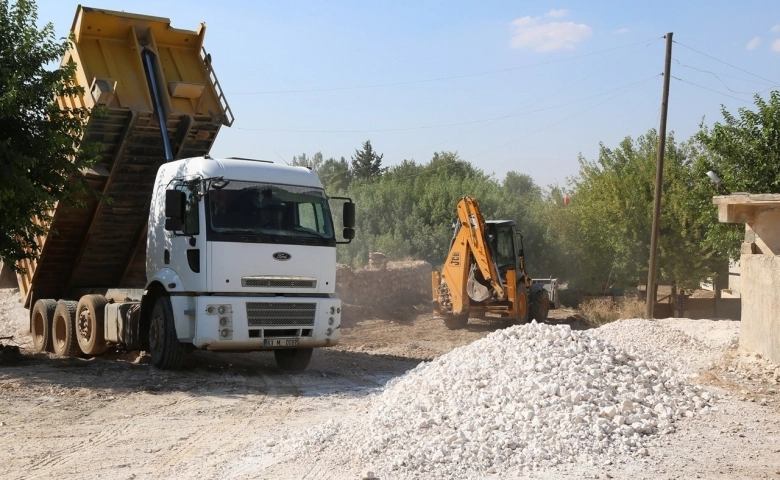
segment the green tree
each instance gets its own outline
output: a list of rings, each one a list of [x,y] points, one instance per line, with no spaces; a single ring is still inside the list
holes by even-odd
[[[339,192],[344,193],[348,190],[352,177],[347,161],[342,156],[339,161],[331,157],[324,161],[319,169],[318,174],[325,187],[327,192],[335,193]]]
[[[310,169],[319,175],[319,171],[323,163],[323,156],[321,152],[316,152],[310,159],[304,152],[299,156],[293,156],[292,166],[302,166]]]
[[[353,176],[357,178],[368,179],[372,179],[382,175],[382,171],[381,162],[384,154],[378,154],[374,151],[369,139],[363,145],[362,150],[356,150],[355,155],[352,156],[351,167]]]
[[[557,210],[559,217],[552,220],[559,238],[567,247],[568,270],[564,275],[577,287],[596,292],[611,286],[630,287],[646,282],[648,263],[658,137],[653,129],[635,140],[627,136],[614,150],[602,145],[597,161],[580,160],[580,172],[571,182],[572,203]],[[658,262],[661,280],[683,287],[694,287],[714,273],[717,255],[703,243],[707,225],[700,221],[699,212],[700,205],[692,195],[693,173],[691,166],[692,151],[689,144],[678,145],[671,134],[667,140],[665,156]]]
[[[705,242],[722,256],[738,260],[740,247],[744,234],[744,226],[740,224],[728,224],[717,222],[717,208],[713,205],[710,197],[727,192],[745,192],[753,194],[770,193],[780,193],[780,91],[771,91],[768,101],[757,95],[755,99],[756,111],[741,107],[736,117],[722,107],[724,123],[716,122],[712,128],[703,126],[695,138],[698,142],[697,160],[693,166],[695,182],[693,187],[696,198],[701,207],[699,220],[708,224]],[[718,188],[709,181],[705,173],[710,170],[715,171],[721,178],[725,188]]]
[[[426,260],[438,268],[446,255],[453,233],[453,225],[457,217],[456,206],[459,199],[465,195],[475,196],[486,219],[514,219],[529,239],[527,251],[532,265],[541,265],[537,261],[545,254],[546,248],[536,248],[537,239],[544,239],[532,217],[528,214],[540,191],[532,182],[522,198],[493,178],[452,152],[436,152],[428,164],[419,164],[409,159],[391,167],[378,179],[354,179],[350,185],[350,195],[356,202],[358,207],[356,240],[350,244],[340,246],[339,257],[341,262],[364,266],[370,251],[381,251],[394,260],[409,259]]]
[[[712,128],[703,127],[696,137],[705,150],[704,166],[716,171],[730,191],[746,192],[755,194],[768,193],[780,193],[780,91],[772,91],[767,101],[756,95],[754,99],[757,111],[740,107],[737,117],[721,107],[724,123],[716,122]]]
[[[36,26],[37,12],[35,2],[31,0],[18,0],[11,6],[7,0],[0,0],[0,167],[0,257],[12,264],[21,259],[37,257],[40,249],[37,238],[45,233],[50,220],[50,213],[59,201],[73,198],[85,186],[79,171],[95,161],[94,149],[87,149],[81,142],[88,114],[85,109],[69,107],[60,108],[53,98],[60,97],[67,99],[62,105],[77,104],[68,100],[84,94],[84,89],[74,84],[75,64],[68,64],[51,70],[45,67],[57,61],[66,53],[70,41],[56,41],[53,26],[49,23],[39,30]]]

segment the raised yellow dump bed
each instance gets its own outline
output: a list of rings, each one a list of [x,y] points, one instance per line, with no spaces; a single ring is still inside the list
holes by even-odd
[[[58,98],[61,106],[105,107],[105,114],[91,115],[85,137],[86,142],[101,142],[102,152],[100,163],[85,174],[94,188],[111,199],[107,202],[88,197],[85,208],[58,207],[54,214],[51,234],[43,241],[39,262],[23,262],[26,273],[18,276],[20,291],[28,307],[38,298],[67,298],[86,288],[142,288],[145,283],[146,228],[153,183],[158,167],[166,161],[166,151],[157,118],[164,120],[172,158],[184,158],[208,154],[222,125],[232,125],[233,117],[203,46],[205,23],[195,31],[172,28],[169,19],[79,6],[72,26],[75,42],[62,61],[77,63],[76,82],[85,88],[86,94],[78,99]],[[151,72],[152,86],[147,78],[147,71]],[[157,102],[152,88],[157,91]]]

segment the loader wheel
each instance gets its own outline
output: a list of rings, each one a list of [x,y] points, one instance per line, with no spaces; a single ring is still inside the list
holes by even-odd
[[[181,367],[185,351],[184,347],[178,340],[176,333],[172,308],[170,300],[166,295],[158,298],[152,311],[149,333],[149,346],[152,364],[159,369],[176,369]]]
[[[534,293],[531,303],[530,314],[531,314],[530,318],[540,322],[547,318],[549,311],[549,296],[547,290],[541,289]]]
[[[528,291],[525,285],[520,281],[517,286],[516,299],[516,309],[517,313],[515,318],[511,321],[516,325],[527,323],[529,320]]]
[[[82,352],[86,355],[92,356],[102,354],[107,350],[108,346],[105,339],[104,330],[104,313],[105,307],[108,303],[105,297],[101,295],[85,295],[79,300],[76,312],[76,331],[78,344]]]
[[[52,345],[54,353],[60,356],[75,357],[81,356],[81,351],[79,348],[75,328],[75,313],[79,302],[72,301],[60,300],[57,304],[55,310],[52,323]]]
[[[35,303],[31,313],[30,331],[33,343],[33,352],[38,353],[46,351],[52,352],[52,322],[57,303],[54,299],[40,299]]]
[[[468,323],[469,315],[467,314],[455,315],[449,314],[443,316],[444,323],[447,328],[451,330],[461,329],[466,327]]]
[[[300,372],[306,369],[311,359],[313,351],[313,348],[295,348],[291,349],[280,349],[274,350],[275,359],[278,367],[283,370],[293,372]]]

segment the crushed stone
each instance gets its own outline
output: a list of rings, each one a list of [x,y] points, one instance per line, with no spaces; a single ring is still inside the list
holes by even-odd
[[[456,349],[393,380],[374,396],[367,411],[349,423],[332,419],[312,429],[303,437],[283,437],[277,440],[264,439],[259,446],[271,455],[326,455],[330,452],[351,452],[342,463],[369,469],[380,478],[472,478],[488,474],[500,476],[511,471],[529,471],[572,463],[604,464],[619,455],[644,456],[654,437],[673,432],[677,421],[712,409],[717,396],[685,381],[672,366],[637,356],[588,331],[573,331],[566,325],[553,326],[534,322],[494,332],[479,341]],[[647,327],[646,341],[663,337],[651,326],[626,322],[626,329],[642,332]],[[682,339],[672,332],[669,342]],[[616,331],[605,335],[622,338]]]

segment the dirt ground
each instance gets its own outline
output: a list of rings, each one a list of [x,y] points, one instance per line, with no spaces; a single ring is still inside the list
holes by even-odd
[[[145,354],[112,352],[93,359],[67,359],[22,351],[22,357],[0,364],[0,477],[9,479],[174,478],[360,479],[360,472],[333,471],[325,461],[304,458],[290,459],[267,458],[256,448],[263,438],[273,438],[284,432],[303,432],[331,418],[359,415],[368,409],[367,395],[424,361],[481,338],[502,325],[493,320],[473,320],[465,330],[449,331],[426,311],[409,309],[376,316],[375,312],[347,306],[340,345],[316,351],[307,372],[293,375],[279,372],[270,353],[221,354],[197,351],[188,358],[185,369],[171,372],[152,369]],[[780,408],[777,401],[777,379],[765,364],[753,362],[748,369],[735,367],[746,361],[743,355],[731,351],[719,367],[701,376],[701,381],[725,397],[709,415],[681,421],[676,432],[666,437],[666,446],[651,451],[648,457],[619,459],[608,465],[574,466],[533,474],[533,478],[780,478]],[[28,345],[24,330],[27,312],[18,305],[16,290],[0,290],[0,337],[14,335],[14,340],[0,343]],[[573,322],[572,311],[554,311],[550,322]],[[350,452],[332,452],[343,457]]]

